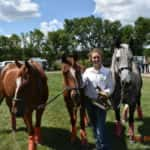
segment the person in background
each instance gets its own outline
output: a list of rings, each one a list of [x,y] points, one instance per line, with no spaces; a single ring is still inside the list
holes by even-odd
[[[104,67],[102,63],[102,52],[100,49],[96,48],[94,48],[89,54],[89,58],[93,66],[86,69],[84,73],[83,74],[83,81],[86,99],[86,104],[87,110],[91,124],[93,128],[94,135],[96,140],[96,150],[109,150],[111,149],[107,138],[106,135],[106,129],[105,125],[106,117],[106,110],[103,109],[93,104],[95,103],[92,102],[96,101],[100,101],[101,98],[98,93],[97,88],[101,89],[105,95],[109,96],[112,94],[113,90],[113,84],[110,70],[109,69]]]

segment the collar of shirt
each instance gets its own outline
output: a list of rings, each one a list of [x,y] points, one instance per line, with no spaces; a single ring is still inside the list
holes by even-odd
[[[103,73],[101,74],[105,73],[105,70],[103,64],[99,70],[96,70],[93,66],[92,68],[92,72],[97,73]]]

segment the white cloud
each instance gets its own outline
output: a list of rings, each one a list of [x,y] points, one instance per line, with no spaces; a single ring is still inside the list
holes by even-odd
[[[21,19],[35,17],[39,17],[40,15],[39,11],[39,7],[37,3],[33,2],[31,1],[33,0],[0,0],[0,20],[9,21],[11,21]]]
[[[150,15],[149,11],[150,9],[150,0],[94,0],[96,5],[95,6],[94,14],[100,15],[101,16],[105,19],[108,19],[112,21],[116,20],[120,20],[123,24],[133,24],[136,19],[141,16],[144,17],[148,17],[149,19]]]
[[[62,29],[63,27],[63,23],[57,20],[58,19],[54,19],[48,22],[42,22],[40,25],[40,29],[46,36],[47,32],[51,31],[49,32],[54,31],[55,31],[59,29]]]

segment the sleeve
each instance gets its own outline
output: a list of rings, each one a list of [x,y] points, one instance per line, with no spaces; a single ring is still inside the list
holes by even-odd
[[[104,91],[105,92],[110,96],[113,92],[114,90],[114,83],[113,83],[111,71],[109,70],[107,77],[106,83],[107,81],[106,86],[107,84],[106,88],[107,87]]]

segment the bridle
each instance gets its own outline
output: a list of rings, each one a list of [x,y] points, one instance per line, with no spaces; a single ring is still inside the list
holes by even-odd
[[[124,99],[124,95],[126,98],[127,92],[124,91],[126,91],[126,87],[127,83],[123,82],[120,81],[121,89],[121,97],[119,105],[118,103],[118,107],[119,109]],[[118,68],[119,80],[121,80],[120,77],[120,75],[122,71],[127,70],[131,73],[132,72],[132,68],[130,67],[120,67],[122,68]],[[132,86],[129,84],[128,87],[129,88]]]

